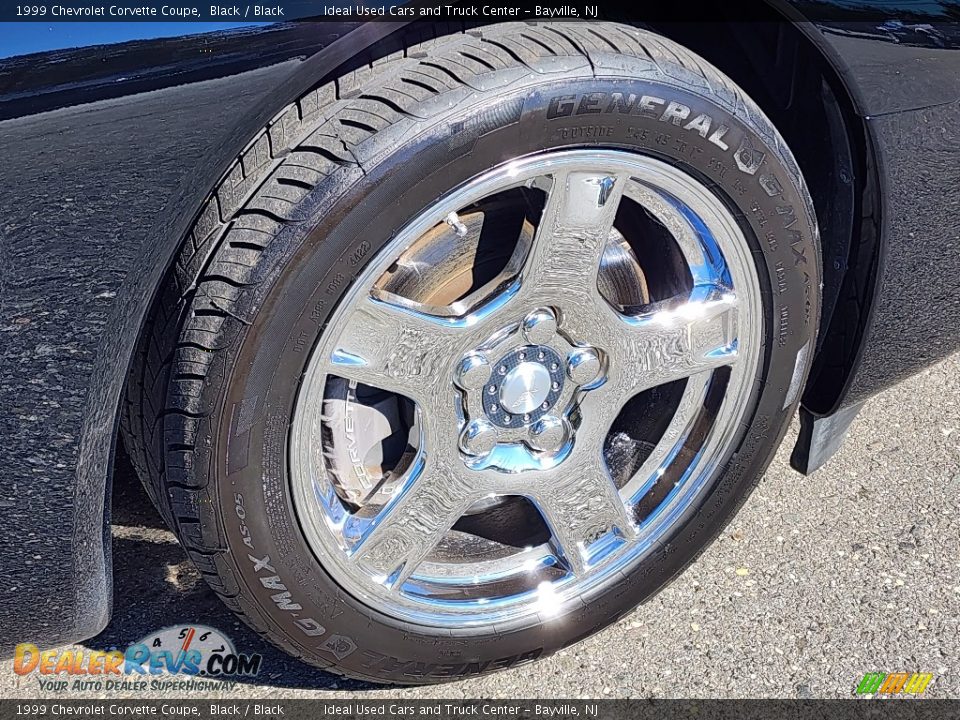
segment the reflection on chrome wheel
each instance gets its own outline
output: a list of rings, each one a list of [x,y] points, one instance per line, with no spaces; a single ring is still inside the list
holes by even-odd
[[[299,392],[290,440],[291,480],[308,541],[320,561],[346,590],[387,615],[436,625],[482,623],[554,611],[612,574],[625,572],[662,539],[697,497],[736,434],[756,372],[761,342],[760,289],[750,249],[725,203],[691,175],[659,160],[624,151],[594,149],[548,152],[505,163],[455,189],[408,224],[355,281],[315,349]],[[633,437],[619,428],[622,418],[640,411],[667,419],[657,437]],[[362,397],[390,398],[409,413],[384,413]],[[350,467],[337,467],[331,444],[351,446]],[[400,433],[406,441],[388,457],[383,441]],[[381,433],[357,432],[380,424]]]

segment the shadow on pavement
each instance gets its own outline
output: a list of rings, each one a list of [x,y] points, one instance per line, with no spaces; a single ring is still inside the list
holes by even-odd
[[[163,627],[193,623],[207,625],[222,631],[233,640],[238,652],[258,653],[264,657],[259,675],[247,680],[236,678],[239,682],[276,687],[342,690],[362,690],[377,687],[325,673],[287,655],[261,638],[230,612],[202,579],[151,504],[124,452],[119,447],[114,479],[113,504],[113,553],[114,603],[111,621],[102,633],[82,644],[97,650],[122,649]]]

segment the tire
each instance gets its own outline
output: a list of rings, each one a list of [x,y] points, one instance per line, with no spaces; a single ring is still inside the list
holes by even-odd
[[[757,483],[786,431],[805,381],[819,320],[820,251],[812,200],[788,147],[763,113],[733,82],[700,58],[663,37],[615,23],[498,24],[417,43],[315,89],[277,115],[231,166],[200,212],[153,309],[128,381],[122,423],[125,443],[150,495],[211,587],[254,630],[289,653],[331,672],[373,682],[418,684],[490,672],[546,656],[605,628],[666,585],[717,536]],[[314,347],[358,278],[409,219],[450,190],[504,162],[562,148],[611,148],[657,159],[709,188],[729,211],[748,245],[759,285],[757,362],[731,440],[691,506],[628,572],[608,580],[584,601],[565,604],[556,618],[542,614],[494,623],[430,625],[391,615],[348,592],[311,550],[290,484],[289,438],[299,385]]]

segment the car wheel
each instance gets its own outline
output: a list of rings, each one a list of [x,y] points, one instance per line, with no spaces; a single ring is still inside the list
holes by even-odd
[[[820,273],[817,227],[809,194],[786,144],[755,104],[720,71],[663,37],[619,24],[500,24],[417,43],[312,91],[276,116],[228,171],[202,211],[160,296],[129,383],[124,427],[130,452],[156,502],[208,582],[256,631],[305,661],[358,679],[421,684],[509,667],[549,654],[608,626],[665,585],[719,533],[766,468],[791,418],[806,376],[818,322]]]

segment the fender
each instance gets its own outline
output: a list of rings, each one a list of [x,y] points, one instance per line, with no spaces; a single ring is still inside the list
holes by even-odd
[[[89,526],[104,541],[102,569],[93,569],[93,576],[109,576],[109,510],[102,482],[111,475],[119,411],[105,415],[104,410],[118,408],[125,379],[139,335],[162,280],[210,190],[253,137],[277,112],[307,92],[311,86],[357,55],[362,53],[404,24],[385,22],[360,25],[300,63],[274,90],[261,99],[207,155],[198,162],[190,183],[182,187],[160,215],[160,220],[147,236],[139,262],[131,268],[117,294],[117,301],[104,337],[106,342],[92,376],[97,379],[90,389],[80,441],[80,455],[85,461],[78,469],[78,488],[91,487],[103,508],[94,508]],[[90,615],[91,628],[78,629],[78,637],[88,637],[104,628],[110,617],[108,611]],[[95,542],[94,537],[80,538],[75,533],[74,544]],[[97,607],[103,608],[109,601],[109,593]],[[106,529],[101,521],[94,521],[96,517],[107,518]],[[82,532],[85,523],[76,525],[77,532]],[[100,585],[109,592],[112,583]],[[89,602],[90,584],[84,594]],[[93,504],[93,496],[82,505]]]
[[[22,468],[36,442],[62,448],[64,435],[75,438],[75,451],[50,461],[42,499],[23,498],[22,522],[9,523],[1,533],[4,546],[19,549],[11,558],[10,575],[20,579],[17,595],[0,602],[0,612],[6,619],[21,618],[21,622],[5,622],[0,635],[0,650],[6,650],[27,637],[41,646],[75,642],[96,635],[109,621],[112,598],[110,515],[109,499],[121,393],[136,343],[160,283],[206,195],[253,136],[277,112],[339,66],[402,26],[386,22],[366,24],[344,23],[317,37],[324,44],[305,59],[280,61],[261,71],[252,66],[227,79],[244,93],[244,77],[258,73],[258,87],[273,85],[267,93],[250,91],[256,102],[239,114],[229,131],[216,136],[205,154],[191,161],[189,180],[172,192],[130,263],[104,276],[102,266],[109,258],[91,259],[89,253],[74,260],[78,267],[91,264],[89,282],[77,282],[69,272],[47,289],[19,282],[19,288],[8,294],[13,285],[0,277],[4,303],[29,308],[44,307],[38,293],[60,293],[77,299],[69,304],[85,321],[72,331],[87,336],[81,357],[92,358],[91,365],[79,364],[71,381],[86,386],[66,395],[64,421],[56,440],[39,436],[27,426],[8,434],[11,441],[0,453],[6,468]],[[93,86],[85,96],[64,85],[50,86],[50,76],[30,78],[31,65],[48,56],[17,58],[0,64],[0,117],[6,117],[11,152],[22,147],[21,138],[42,138],[46,125],[57,125],[102,141],[85,122],[90,113],[145,90],[184,92],[208,82],[208,75],[152,78],[144,88],[142,75]],[[69,262],[69,241],[61,239],[57,253],[40,263],[30,253],[36,228],[27,226],[28,231],[0,248],[13,262],[0,264],[0,273],[45,279],[56,272],[57,263]],[[13,337],[6,349],[9,357],[32,357],[37,341],[55,342],[64,330],[31,324],[37,334]],[[28,533],[46,538],[45,573],[32,572],[31,548],[21,542]],[[93,221],[98,227],[121,226],[131,219],[102,217]],[[23,402],[11,388],[4,388],[4,406],[15,408]],[[137,144],[150,141],[131,133],[129,155],[136,155]],[[23,204],[48,202],[48,198],[33,194],[20,197]],[[202,34],[179,39],[202,47]],[[94,282],[104,290],[94,297],[85,286]],[[56,616],[56,628],[42,619]],[[114,204],[135,217],[128,205]],[[74,241],[81,241],[77,228],[72,228]],[[143,62],[149,70],[149,45]],[[76,105],[85,99],[94,101],[93,105]],[[50,370],[36,370],[39,380]],[[221,69],[214,78],[230,73]],[[126,115],[123,122],[137,122]]]

